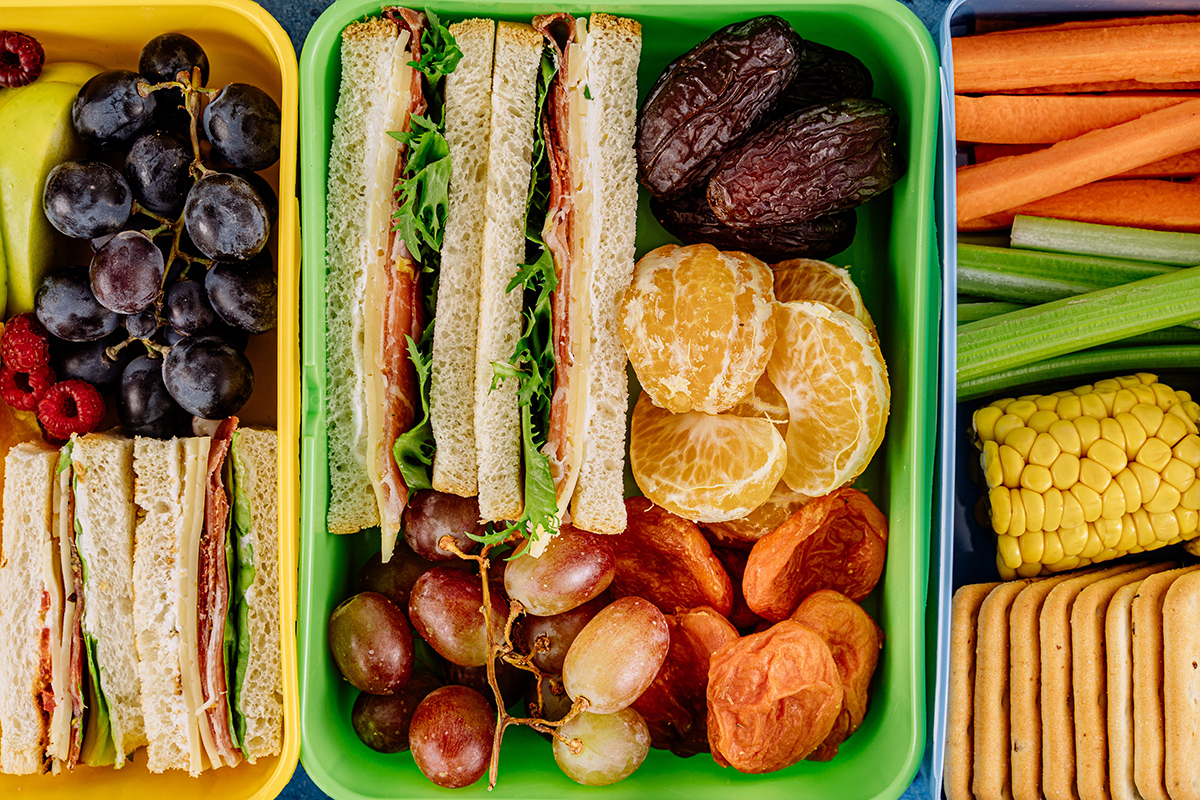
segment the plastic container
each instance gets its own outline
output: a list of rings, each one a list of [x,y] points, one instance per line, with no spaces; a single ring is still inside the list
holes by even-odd
[[[1070,19],[1195,12],[1195,5],[1171,0],[1159,2],[1036,0],[953,0],[942,19],[939,35],[943,80],[943,168],[942,229],[944,256],[942,354],[943,391],[940,402],[938,506],[936,538],[931,565],[929,623],[937,632],[930,636],[931,658],[936,660],[933,695],[930,699],[931,756],[929,760],[931,797],[942,797],[949,670],[949,622],[952,593],[963,584],[998,580],[995,564],[995,536],[976,522],[973,511],[981,493],[968,476],[966,464],[978,454],[965,435],[974,409],[987,403],[986,399],[957,404],[955,400],[957,300],[955,142],[953,65],[951,38],[971,32],[975,18],[1019,19],[1031,25]],[[1174,388],[1194,389],[1195,377],[1163,373],[1162,378]],[[1046,387],[1050,392],[1112,376],[1107,373],[1067,380],[1065,384]]]
[[[0,796],[8,798],[90,798],[94,800],[160,797],[181,800],[208,798],[268,800],[277,796],[293,775],[299,756],[298,698],[294,636],[296,599],[297,521],[299,515],[298,406],[298,203],[295,196],[297,116],[296,62],[293,46],[280,25],[260,7],[246,0],[205,0],[201,2],[125,0],[0,0],[0,26],[34,35],[45,48],[47,61],[80,60],[111,68],[135,69],[142,46],[156,35],[174,30],[195,38],[204,48],[212,65],[209,86],[218,87],[233,80],[253,83],[268,92],[282,107],[281,157],[278,165],[262,173],[277,190],[280,200],[279,220],[268,247],[278,255],[278,329],[253,338],[247,351],[256,377],[253,395],[239,414],[242,424],[272,426],[278,430],[279,484],[279,551],[284,709],[284,735],[280,755],[255,764],[207,771],[196,779],[178,771],[154,775],[145,768],[144,750],[133,753],[133,762],[122,769],[81,767],[58,776],[0,776]]]
[[[890,546],[885,578],[866,605],[887,633],[871,707],[864,724],[831,763],[806,762],[770,775],[743,775],[717,766],[707,754],[685,759],[654,749],[635,775],[604,790],[586,789],[565,778],[553,761],[548,743],[526,728],[510,729],[505,737],[496,791],[487,794],[485,779],[457,794],[464,797],[629,796],[725,797],[739,791],[759,797],[895,798],[910,784],[925,743],[924,611],[932,481],[939,286],[933,227],[934,156],[937,119],[936,62],[929,33],[909,10],[890,0],[857,0],[853,2],[771,2],[739,7],[711,1],[559,5],[502,0],[488,3],[446,2],[432,6],[444,21],[479,15],[527,21],[535,14],[563,7],[583,15],[592,8],[637,19],[644,29],[639,88],[643,96],[667,63],[724,25],[766,12],[787,18],[804,37],[853,52],[874,74],[875,95],[891,103],[900,114],[899,143],[908,171],[895,188],[861,209],[855,245],[834,260],[851,266],[879,331],[891,377],[892,407],[886,440],[867,475],[859,482],[890,518]],[[347,24],[379,10],[379,0],[336,3],[316,21],[301,57],[304,282],[303,532],[300,644],[302,685],[302,762],[317,785],[336,798],[424,797],[445,793],[421,776],[409,754],[381,755],[361,744],[350,726],[350,710],[357,692],[339,676],[327,645],[327,620],[335,605],[353,593],[358,569],[379,546],[376,530],[336,538],[324,529],[328,487],[324,415],[325,369],[324,311],[325,189],[332,120],[338,91],[340,34]],[[638,255],[669,239],[648,214],[643,196],[637,240]]]

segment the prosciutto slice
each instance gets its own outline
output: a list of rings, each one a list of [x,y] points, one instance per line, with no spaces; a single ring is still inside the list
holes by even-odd
[[[217,751],[226,765],[233,766],[241,761],[241,752],[235,744],[229,723],[228,696],[224,652],[224,640],[230,600],[230,585],[225,550],[228,531],[229,507],[228,493],[224,484],[224,466],[238,419],[231,416],[221,422],[211,440],[207,469],[204,533],[201,540],[198,583],[197,636],[202,695],[207,720]]]

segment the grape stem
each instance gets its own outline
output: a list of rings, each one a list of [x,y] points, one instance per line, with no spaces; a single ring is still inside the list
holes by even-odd
[[[528,654],[519,653],[511,642],[514,624],[526,610],[518,600],[510,600],[510,612],[504,628],[502,641],[495,641],[491,619],[490,584],[490,562],[488,554],[494,546],[520,541],[514,534],[498,542],[484,544],[478,555],[467,554],[458,545],[453,536],[446,534],[439,539],[438,548],[457,555],[460,559],[476,561],[480,569],[482,592],[482,608],[489,655],[486,664],[487,679],[494,695],[497,712],[489,770],[488,791],[494,790],[497,782],[499,758],[503,736],[509,725],[524,725],[552,737],[561,742],[575,755],[582,753],[583,743],[578,737],[568,738],[557,729],[574,719],[589,708],[590,702],[582,696],[573,701],[571,709],[562,719],[552,721],[541,718],[543,706],[542,689],[543,672],[533,663],[534,654],[549,648],[549,639],[543,635],[537,638]],[[510,716],[496,677],[496,660],[502,660],[512,666],[533,673],[537,683],[536,701],[529,717]]]

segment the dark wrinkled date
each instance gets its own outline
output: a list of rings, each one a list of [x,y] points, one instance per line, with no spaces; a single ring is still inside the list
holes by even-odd
[[[824,259],[845,249],[852,243],[856,228],[856,213],[850,210],[812,220],[792,224],[746,228],[733,228],[721,222],[709,207],[702,189],[667,202],[651,199],[651,211],[665,229],[685,244],[710,243],[719,249],[743,251],[771,263],[793,258]]]
[[[873,79],[868,69],[859,59],[849,53],[811,41],[805,41],[797,77],[781,96],[773,112],[778,117],[815,105],[827,103],[846,98],[870,97],[873,91]]]
[[[636,146],[640,182],[656,197],[674,197],[684,192],[708,175],[721,154],[762,120],[782,92],[791,84],[799,69],[799,54],[804,44],[788,23],[776,16],[764,16],[727,26],[669,65],[654,84],[641,110]]]
[[[895,110],[876,99],[849,99],[810,108],[780,119],[727,152],[708,182],[707,197],[710,207],[722,222],[733,227],[789,224],[817,218],[858,206],[890,187],[902,173],[895,141],[898,122]]]

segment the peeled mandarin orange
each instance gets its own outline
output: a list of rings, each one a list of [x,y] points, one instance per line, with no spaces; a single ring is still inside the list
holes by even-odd
[[[788,461],[783,478],[792,490],[816,497],[850,483],[865,469],[881,443],[890,403],[890,391],[886,366],[878,343],[860,320],[820,302],[795,302],[779,304],[778,338],[766,371],[772,382],[784,397],[789,409],[789,423],[786,436]]]
[[[667,245],[649,252],[637,263],[632,281],[619,298],[618,315],[621,337],[642,386],[656,405],[673,412],[700,411],[714,414],[724,412],[752,391],[765,367],[775,340],[772,274],[767,264],[743,252],[722,252],[709,244]]]
[[[739,416],[765,419],[773,423],[782,435],[786,435],[786,429],[789,419],[789,411],[786,401],[764,372],[757,382],[751,393],[729,409],[727,413]]]
[[[646,498],[683,518],[698,522],[721,522],[744,516],[767,500],[783,473],[787,460],[787,451],[783,438],[769,421],[728,415],[710,415],[694,411],[673,414],[655,405],[644,391],[636,403],[630,427],[630,463],[634,478]]]
[[[823,302],[859,319],[874,336],[875,328],[858,289],[847,270],[822,261],[811,259],[790,259],[772,265],[776,300],[780,303],[802,301]]]
[[[704,527],[712,534],[723,541],[753,543],[773,531],[797,510],[812,498],[805,494],[793,490],[781,479],[766,501],[743,517],[724,522],[707,523]]]

